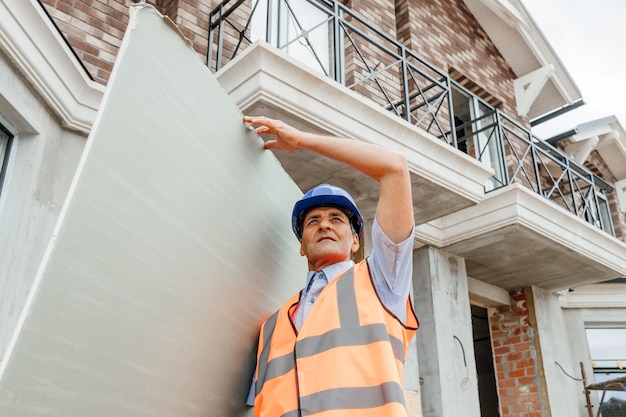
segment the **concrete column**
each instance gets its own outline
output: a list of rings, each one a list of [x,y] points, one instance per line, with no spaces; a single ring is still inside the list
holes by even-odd
[[[568,332],[558,296],[551,292],[535,287],[533,287],[526,292],[532,291],[532,298],[528,300],[530,313],[531,325],[536,328],[536,345],[540,362],[543,372],[543,377],[549,403],[549,416],[555,417],[562,416],[588,416],[587,410],[578,407],[584,397],[582,383],[573,379],[581,377],[579,362],[579,358],[574,359],[570,347],[575,343],[581,341],[572,337]]]
[[[407,349],[407,356],[404,368],[404,392],[408,417],[423,417],[420,393],[421,393],[419,378],[420,375],[418,361],[416,336],[411,341]]]
[[[480,409],[478,393],[467,278],[464,259],[449,254],[433,247],[425,247],[414,253],[413,298],[416,312],[420,321],[420,327],[416,335],[417,352],[420,375],[423,379],[421,397],[424,417],[480,417]]]
[[[611,309],[588,309],[590,310],[575,308],[571,309],[567,308],[561,308],[568,338],[568,343],[572,357],[571,367],[574,371],[573,376],[581,378],[580,364],[582,361],[585,371],[588,385],[595,382],[590,351],[586,331],[586,322],[602,323],[606,323],[610,321],[611,313]],[[583,385],[581,380],[579,387],[582,395],[577,395],[578,403],[577,409],[580,411],[572,417],[589,417],[586,398],[584,394]],[[596,416],[599,405],[598,391],[591,391],[589,397],[592,407],[592,414]],[[623,323],[624,316],[623,311],[613,315],[619,317],[616,324]],[[613,313],[617,312],[613,309]]]

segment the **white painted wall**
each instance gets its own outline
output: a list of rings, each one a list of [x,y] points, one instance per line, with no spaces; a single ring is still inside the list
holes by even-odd
[[[85,135],[62,129],[58,119],[53,116],[45,105],[0,53],[0,113],[3,117],[2,122],[15,135],[10,154],[7,173],[0,201],[0,357],[2,357],[32,284],[37,269],[49,240],[85,143]]]
[[[534,301],[533,306],[537,320],[537,329],[545,378],[549,399],[550,412],[552,416],[588,417],[587,410],[579,407],[580,401],[584,399],[582,382],[572,379],[572,377],[580,378],[580,369],[578,357],[574,355],[572,348],[575,343],[580,343],[579,339],[569,332],[564,315],[559,302],[559,296],[552,292],[532,287]]]
[[[571,361],[571,367],[580,367],[579,363],[583,362],[585,368],[587,380],[587,384],[595,383],[591,361],[591,356],[586,331],[586,327],[599,326],[626,326],[626,308],[620,307],[598,307],[602,305],[602,300],[598,300],[595,307],[591,303],[584,308],[562,308],[572,356]],[[591,391],[590,396],[593,408],[594,416],[598,411],[598,391]],[[586,404],[584,396],[577,396],[578,409],[586,411]],[[583,417],[587,417],[587,414],[582,413]],[[609,286],[607,283],[602,285]]]
[[[39,3],[33,0],[1,0],[0,5],[0,113],[0,121],[15,135],[8,164],[8,169],[0,201],[0,359],[4,355],[7,344],[31,287],[37,269],[66,195],[105,88],[90,79]]]

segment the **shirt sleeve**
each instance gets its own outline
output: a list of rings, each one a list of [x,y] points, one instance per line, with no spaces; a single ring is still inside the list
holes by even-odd
[[[246,405],[252,407],[254,406],[255,398],[255,381],[253,376],[250,387],[248,395],[246,401]]]
[[[384,305],[404,323],[406,322],[406,302],[411,287],[412,269],[412,252],[414,236],[414,230],[404,242],[396,244],[386,236],[375,218],[372,227],[372,241],[373,249],[368,261],[371,270],[375,288],[379,297]]]

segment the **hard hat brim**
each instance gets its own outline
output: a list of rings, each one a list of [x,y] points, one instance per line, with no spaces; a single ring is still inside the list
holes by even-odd
[[[360,239],[363,227],[363,219],[356,205],[346,197],[341,195],[330,195],[326,194],[304,198],[296,203],[293,210],[292,219],[292,228],[299,241],[302,237],[302,223],[307,213],[314,208],[323,207],[335,207],[347,213],[351,223]]]

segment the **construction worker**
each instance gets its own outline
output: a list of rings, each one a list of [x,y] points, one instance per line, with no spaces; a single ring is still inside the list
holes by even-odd
[[[293,230],[300,243],[300,253],[307,258],[309,270],[303,290],[295,295],[262,325],[257,356],[257,364],[249,404],[254,396],[255,417],[302,416],[407,416],[402,387],[403,368],[407,345],[419,325],[408,297],[412,272],[412,251],[414,223],[410,180],[406,159],[399,153],[374,145],[347,139],[302,132],[280,121],[262,117],[244,117],[244,121],[256,127],[257,134],[270,134],[276,137],[265,144],[265,149],[289,151],[306,149],[344,163],[376,180],[381,188],[372,229],[372,253],[368,258],[355,265],[351,258],[357,252],[363,228],[363,219],[353,199],[344,189],[323,183],[309,191],[294,206],[292,217]]]

